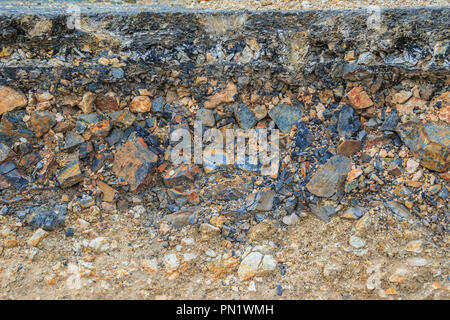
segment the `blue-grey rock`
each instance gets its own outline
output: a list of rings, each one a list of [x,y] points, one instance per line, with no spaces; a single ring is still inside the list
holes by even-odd
[[[339,136],[347,138],[353,137],[358,131],[361,125],[359,118],[352,107],[348,105],[344,105],[340,110],[338,116],[337,129]]]
[[[393,108],[390,113],[386,118],[382,125],[381,124],[380,130],[385,131],[394,131],[396,128],[398,124],[398,118],[397,109],[395,108]]]
[[[154,112],[162,113],[164,110],[165,103],[164,98],[160,97],[158,97],[152,101],[151,110]]]
[[[241,128],[245,130],[248,130],[255,126],[257,122],[256,116],[254,114],[246,104],[242,103],[235,106],[234,111],[235,116]]]
[[[298,131],[296,137],[296,146],[302,151],[307,147],[311,145],[313,141],[313,137],[309,129],[303,121],[299,120],[297,124]]]
[[[275,123],[280,130],[284,133],[289,133],[293,125],[297,124],[297,123],[303,115],[303,113],[300,106],[289,106],[284,104],[280,104],[272,109],[268,113],[270,117]]]

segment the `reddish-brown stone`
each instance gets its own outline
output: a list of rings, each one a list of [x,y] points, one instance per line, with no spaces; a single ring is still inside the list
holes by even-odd
[[[158,159],[157,155],[156,155],[148,149],[144,142],[137,139],[133,139],[128,141],[116,152],[113,165],[113,171],[117,177],[122,177],[127,184],[129,184],[131,191],[136,191],[139,187],[148,183],[151,175],[151,172]]]
[[[350,156],[357,152],[361,150],[361,141],[357,140],[344,140],[338,145],[337,149],[337,153],[340,155]]]

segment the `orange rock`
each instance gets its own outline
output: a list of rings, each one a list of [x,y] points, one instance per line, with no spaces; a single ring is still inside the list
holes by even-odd
[[[227,219],[223,216],[215,216],[210,219],[210,222],[212,225],[217,227],[220,228],[222,227],[226,220]]]
[[[21,92],[5,86],[0,86],[0,115],[4,114],[4,113],[8,112],[25,107],[28,101],[24,94]]]
[[[347,93],[347,96],[353,108],[358,109],[365,109],[372,106],[373,102],[370,98],[368,94],[366,93],[362,87],[356,87]]]
[[[450,124],[450,105],[446,105],[448,106],[442,106],[439,113],[439,118],[440,120]]]
[[[111,187],[107,184],[99,180],[96,182],[98,187],[102,192],[103,194],[103,200],[109,202],[114,202],[117,192],[114,188]]]
[[[4,241],[4,247],[7,248],[13,248],[19,245],[19,241],[13,237],[12,236],[8,236]]]
[[[396,104],[395,106],[397,110],[399,116],[401,116],[407,114],[413,115],[415,113],[414,110],[416,108],[422,109],[426,108],[427,104],[428,103],[424,100],[419,98],[414,97],[410,99],[405,103],[403,104]]]
[[[89,125],[89,133],[94,137],[104,137],[108,136],[109,133],[113,126],[110,120],[103,120],[96,123]]]
[[[151,99],[147,96],[136,96],[132,101],[130,105],[130,111],[138,113],[142,113],[149,112],[151,109]]]
[[[92,113],[94,110],[94,105],[95,95],[91,92],[86,92],[83,96],[83,97],[81,101],[78,105],[81,110],[86,114]]]
[[[30,246],[37,246],[43,238],[44,239],[48,234],[49,233],[40,228],[39,228],[27,242]]]
[[[350,182],[362,175],[363,172],[361,168],[356,168],[352,170],[348,173],[347,180],[347,182]]]
[[[158,160],[158,157],[146,147],[141,144],[135,139],[128,141],[119,149],[115,155],[113,167],[113,172],[117,177],[121,177],[130,185],[131,191],[135,191],[142,185],[146,184],[150,178],[151,170]]]
[[[357,152],[361,150],[361,141],[357,140],[345,140],[339,144],[337,148],[337,154],[342,155],[350,156]]]
[[[397,294],[397,292],[395,288],[391,287],[392,288],[389,288],[385,290],[385,294],[389,295],[393,295]]]
[[[204,107],[210,109],[216,108],[217,107],[222,104],[227,103],[234,102],[235,100],[235,96],[237,93],[237,88],[235,84],[231,82],[229,82],[225,88],[221,91],[216,93],[209,97],[209,99],[204,103]]]

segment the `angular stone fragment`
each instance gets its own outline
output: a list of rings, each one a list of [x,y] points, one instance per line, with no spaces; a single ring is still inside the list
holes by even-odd
[[[146,184],[150,177],[151,170],[155,165],[158,159],[157,155],[150,151],[144,141],[141,139],[134,138],[126,142],[116,153],[114,158],[113,169],[114,174],[118,177],[122,177],[130,186],[131,191],[135,191],[142,185]]]
[[[364,90],[362,87],[356,87],[347,93],[347,96],[353,108],[358,109],[365,109],[370,107],[373,105],[373,101],[371,100],[369,96]]]
[[[9,147],[2,143],[0,143],[0,164],[1,164],[6,161],[14,157],[14,153]]]
[[[115,126],[124,130],[132,126],[136,119],[136,116],[131,112],[127,110],[121,110],[110,114],[111,119],[114,125]]]
[[[268,189],[269,190],[264,190],[259,192],[253,193],[248,196],[246,200],[247,208],[248,211],[268,211],[272,209],[273,203],[274,198],[276,194],[275,191]]]
[[[256,116],[254,114],[246,104],[243,103],[236,106],[235,105],[234,112],[235,116],[239,124],[242,129],[247,130],[251,129],[257,122]]]
[[[103,182],[98,180],[96,183],[97,183],[97,187],[102,191],[103,195],[103,200],[107,202],[114,202],[117,196],[117,191],[113,188],[111,187],[107,184]]]
[[[21,92],[5,86],[0,86],[0,115],[4,114],[4,113],[8,112],[25,107],[28,101],[24,94]]]
[[[253,277],[257,274],[259,266],[263,257],[262,253],[256,252],[252,252],[246,256],[242,261],[239,267],[238,272],[239,277],[243,280],[245,280],[249,279]]]
[[[433,171],[442,172],[448,171],[450,167],[450,126],[445,124],[422,123],[413,121],[411,121],[398,126],[396,130],[405,144],[416,158],[420,160],[421,165]]]
[[[231,82],[229,82],[225,88],[221,91],[217,92],[211,96],[209,98],[204,104],[204,107],[208,109],[212,109],[217,107],[225,103],[230,103],[235,101],[235,96],[237,93],[237,88],[235,84]]]
[[[385,202],[385,206],[392,211],[395,215],[401,219],[411,219],[412,217],[409,210],[403,205],[395,201],[390,201],[386,203]]]
[[[95,107],[94,101],[95,99],[95,95],[91,92],[86,92],[83,96],[82,100],[80,101],[78,105],[81,110],[82,110],[84,114],[89,114],[93,112]]]
[[[283,133],[289,133],[293,125],[297,124],[297,123],[303,115],[302,111],[299,107],[289,106],[284,104],[280,104],[275,107],[268,112],[269,116]]]
[[[336,195],[339,199],[343,193],[345,180],[351,169],[352,161],[346,157],[341,155],[336,155],[329,159],[327,163],[320,168],[313,176],[312,178],[306,186],[309,191],[317,196],[330,198]]]
[[[337,150],[337,154],[341,155],[350,156],[357,152],[361,150],[361,141],[357,140],[344,140],[338,145]]]
[[[0,177],[4,178],[5,179],[7,183],[12,185],[17,189],[21,189],[27,185],[29,181],[29,180],[22,171],[18,168],[17,167],[15,163],[11,161],[7,161],[1,164],[0,165]]]
[[[67,205],[56,205],[51,208],[43,207],[45,206],[32,208],[30,213],[26,217],[26,222],[34,228],[41,228],[47,231],[51,231],[63,227],[65,223],[65,216],[67,212]]]
[[[94,102],[97,110],[99,110],[103,112],[111,111],[115,111],[119,110],[120,107],[119,102],[117,98],[113,92],[109,92],[108,94],[102,95],[97,96],[97,97]]]
[[[348,105],[344,105],[340,110],[338,114],[337,121],[337,130],[340,137],[350,138],[355,135],[358,131],[361,125],[359,118],[352,107]]]
[[[103,138],[107,136],[112,128],[112,124],[111,121],[107,120],[103,120],[89,125],[89,132],[94,138],[103,137]]]
[[[309,209],[310,207],[312,213],[318,217],[320,219],[327,223],[330,221],[330,217],[328,213],[325,208],[321,205],[317,205],[310,203],[309,205]]]
[[[198,120],[201,121],[204,126],[209,127],[213,127],[215,124],[214,111],[209,109],[201,108],[202,109],[198,110],[196,115]]]
[[[80,167],[80,163],[77,155],[70,156],[57,175],[57,179],[59,183],[61,188],[67,188],[72,186],[78,183],[82,180],[82,175]]]
[[[358,206],[353,206],[355,207],[351,207],[347,208],[341,216],[343,218],[352,220],[356,220],[360,219],[363,216],[366,211],[366,209]]]
[[[30,246],[37,246],[43,238],[44,239],[48,234],[49,233],[40,228],[38,229],[37,229],[33,235],[27,242]]]
[[[312,136],[310,131],[303,121],[299,120],[297,124],[297,127],[298,131],[296,137],[296,143],[295,141],[296,147],[297,147],[302,151],[313,143],[314,137]]]
[[[201,172],[200,168],[197,166],[180,165],[180,166],[167,170],[163,176],[163,180],[166,186],[171,187],[179,185],[193,182],[198,174]]]
[[[130,111],[133,112],[138,113],[142,113],[149,112],[151,109],[151,104],[152,106],[151,99],[147,96],[138,96],[134,98],[133,99],[130,105]]]
[[[30,143],[36,140],[35,134],[27,126],[23,119],[27,115],[23,109],[19,111],[9,112],[2,115],[0,122],[0,141],[5,144],[11,146],[16,142],[22,137],[26,138]]]
[[[42,112],[38,111],[38,112],[33,113],[28,124],[30,129],[34,132],[36,137],[39,138],[43,136],[46,133],[56,124],[56,120],[55,117],[52,113],[46,112]]]
[[[277,261],[270,255],[264,255],[259,252],[254,251],[248,254],[242,261],[238,269],[238,275],[241,280],[246,280],[250,279],[255,276],[260,276],[271,272],[275,270],[277,265]]]
[[[264,105],[257,105],[253,110],[253,112],[257,120],[258,121],[259,121],[265,118],[267,115],[268,114],[267,109]]]
[[[81,144],[85,141],[82,136],[74,132],[70,132],[72,131],[66,133],[65,140],[64,149],[67,149],[65,150],[72,148]]]
[[[398,118],[397,109],[393,108],[395,109],[392,109],[389,115],[388,115],[383,123],[380,128],[381,131],[395,131],[395,129],[397,126],[398,122]]]

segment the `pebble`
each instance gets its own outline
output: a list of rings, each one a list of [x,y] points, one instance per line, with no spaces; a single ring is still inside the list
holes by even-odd
[[[366,240],[356,236],[351,236],[349,242],[351,246],[357,249],[363,248],[366,244]]]
[[[109,244],[106,238],[102,237],[97,237],[89,242],[88,247],[94,250],[101,252],[107,251],[109,248]]]
[[[163,262],[168,271],[174,271],[178,269],[180,263],[176,254],[168,254],[163,257]]]
[[[284,224],[289,225],[293,225],[297,224],[299,220],[298,216],[294,213],[290,214],[292,215],[288,215],[284,217],[283,218],[282,220]]]
[[[36,230],[32,237],[28,239],[27,243],[31,246],[37,246],[40,242],[43,239],[48,236],[48,232],[40,228]]]

